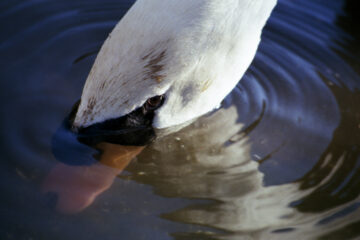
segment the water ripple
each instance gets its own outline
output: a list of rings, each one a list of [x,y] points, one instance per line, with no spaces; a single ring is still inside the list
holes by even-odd
[[[0,2],[0,27],[4,31],[0,37],[1,93],[1,138],[3,158],[0,185],[4,193],[0,205],[1,216],[0,238],[48,238],[61,236],[65,238],[109,239],[113,236],[121,236],[125,239],[166,239],[235,239],[250,237],[258,239],[342,239],[360,236],[358,228],[360,217],[358,213],[360,188],[360,112],[358,106],[360,99],[360,35],[354,26],[358,26],[357,5],[351,0],[280,0],[263,34],[263,40],[253,63],[237,87],[225,100],[220,110],[201,119],[193,125],[150,146],[128,167],[128,173],[119,177],[109,191],[104,193],[94,205],[79,215],[70,217],[57,214],[45,206],[46,198],[38,190],[38,186],[56,161],[52,152],[52,139],[72,105],[80,96],[82,87],[97,52],[112,28],[134,1],[115,1],[109,0],[71,1],[26,0]],[[89,233],[84,233],[83,229],[89,229]]]

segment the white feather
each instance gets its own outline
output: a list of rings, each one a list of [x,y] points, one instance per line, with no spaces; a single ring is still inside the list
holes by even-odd
[[[148,98],[165,93],[166,98],[165,102],[161,108],[157,110],[153,124],[154,128],[165,128],[186,122],[202,115],[214,109],[235,86],[250,64],[256,52],[260,39],[262,30],[277,0],[226,0],[138,0],[118,24],[105,42],[99,53],[87,80],[83,91],[80,105],[73,125],[79,127],[85,127],[95,123],[123,116],[143,105]]]

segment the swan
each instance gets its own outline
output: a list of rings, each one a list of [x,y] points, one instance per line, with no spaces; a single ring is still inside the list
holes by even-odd
[[[71,119],[72,128],[79,133],[79,138],[86,137],[96,142],[105,139],[111,142],[128,145],[143,145],[154,139],[156,135],[155,130],[174,128],[185,125],[193,120],[219,107],[222,100],[236,85],[253,60],[260,41],[262,30],[278,0],[165,0],[137,0],[109,35],[99,52],[85,83],[79,105],[73,112]]]

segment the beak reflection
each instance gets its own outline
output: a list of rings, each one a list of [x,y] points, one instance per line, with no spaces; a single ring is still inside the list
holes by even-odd
[[[60,212],[66,214],[73,214],[78,213],[90,206],[99,195],[110,188],[116,176],[120,174],[130,162],[135,157],[142,151],[144,147],[115,145],[110,143],[101,143],[96,145],[96,148],[102,151],[99,162],[97,162],[91,165],[77,166],[68,165],[59,162],[52,168],[44,180],[42,186],[42,190],[45,194],[56,195],[55,209]]]

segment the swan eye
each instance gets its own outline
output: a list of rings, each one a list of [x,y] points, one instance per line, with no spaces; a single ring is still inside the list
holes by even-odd
[[[144,105],[144,108],[147,110],[154,110],[158,108],[162,105],[164,99],[163,95],[158,95],[160,96],[156,96],[148,99]]]

